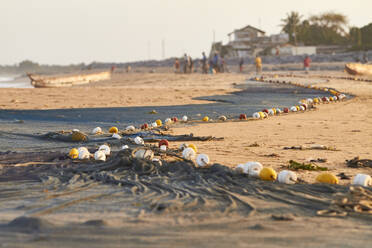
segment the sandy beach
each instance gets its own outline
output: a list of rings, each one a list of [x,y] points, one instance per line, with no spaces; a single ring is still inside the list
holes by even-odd
[[[113,247],[127,244],[142,247],[150,245],[154,247],[184,247],[201,245],[208,247],[225,247],[229,245],[244,247],[248,244],[255,246],[276,247],[280,246],[313,247],[367,247],[371,233],[368,216],[337,218],[316,217],[315,212],[326,207],[336,193],[344,193],[347,188],[338,186],[298,184],[293,187],[254,180],[250,182],[234,175],[230,177],[220,176],[221,171],[215,169],[217,179],[205,172],[202,179],[185,181],[181,179],[185,172],[175,170],[176,179],[172,190],[162,187],[159,180],[168,180],[159,172],[155,179],[145,178],[137,182],[138,176],[130,174],[129,178],[136,178],[136,185],[123,190],[115,185],[86,181],[84,175],[67,181],[49,176],[40,183],[19,181],[15,186],[10,182],[2,182],[3,194],[8,203],[0,203],[0,238],[3,243],[18,247],[46,247],[52,244],[58,246],[69,244],[76,247],[83,247],[88,242],[94,247],[104,244],[104,240]],[[371,174],[371,168],[348,168],[345,161],[356,157],[372,159],[372,84],[367,82],[335,79],[326,80],[299,73],[301,78],[279,78],[298,82],[304,85],[314,85],[333,88],[354,95],[352,99],[340,102],[318,105],[311,111],[271,117],[263,120],[234,122],[202,123],[195,125],[174,124],[168,133],[179,135],[192,133],[196,136],[207,136],[224,137],[223,141],[193,142],[201,153],[208,154],[212,162],[233,168],[238,164],[255,160],[278,171],[283,170],[290,160],[307,163],[310,159],[325,159],[326,163],[315,163],[329,168],[330,172],[336,175],[342,172],[351,177],[359,173]],[[160,106],[209,103],[192,98],[202,96],[227,94],[238,90],[235,86],[242,83],[253,75],[232,73],[215,75],[159,73],[116,73],[111,80],[85,86],[59,89],[0,89],[0,109],[42,109],[141,106]],[[318,144],[335,148],[335,150],[285,150],[283,147]],[[298,176],[307,183],[313,184],[318,171],[298,171]],[[317,71],[309,75],[322,75],[345,76],[343,72]],[[219,182],[211,189],[202,187],[215,180]],[[17,222],[11,221],[20,216],[33,217]],[[37,231],[22,229],[22,225],[36,227]],[[177,148],[181,142],[170,142],[170,148]],[[340,185],[349,185],[351,180],[340,180]],[[264,73],[271,75],[285,73],[276,71]],[[189,183],[194,180],[198,181],[194,189]],[[71,230],[72,225],[79,235],[74,234]],[[146,183],[155,180],[153,186]],[[20,242],[16,246],[14,240]]]

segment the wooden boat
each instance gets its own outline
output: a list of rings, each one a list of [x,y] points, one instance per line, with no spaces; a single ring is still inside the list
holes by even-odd
[[[366,64],[352,63],[348,63],[350,64],[346,64],[345,67],[346,72],[352,75],[361,75],[372,76],[372,64]]]
[[[109,80],[111,77],[111,71],[104,71],[102,72],[85,73],[79,74],[62,75],[52,76],[32,74],[27,74],[31,81],[31,84],[36,88],[51,88],[66,87],[70,87],[76,85],[81,85],[104,80]]]

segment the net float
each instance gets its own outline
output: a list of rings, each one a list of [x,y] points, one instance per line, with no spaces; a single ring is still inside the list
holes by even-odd
[[[276,114],[281,114],[282,112],[283,111],[279,108],[276,109]]]
[[[197,152],[197,147],[193,144],[192,143],[190,144],[186,147],[191,148],[195,151],[196,154]]]
[[[127,126],[125,130],[128,131],[135,131],[135,127],[131,125],[129,126]]]
[[[292,106],[290,109],[291,112],[296,112],[299,110],[295,107],[297,106]]]
[[[148,124],[147,123],[143,123],[145,124],[141,125],[141,129],[148,129]]]
[[[282,170],[278,175],[278,180],[280,183],[291,184],[295,184],[297,181],[297,175],[292,171],[286,170]]]
[[[268,110],[268,115],[273,116],[275,114],[273,110],[271,109]]]
[[[320,174],[316,177],[316,181],[320,183],[334,184],[338,184],[339,182],[338,178],[334,175],[330,173],[326,172]]]
[[[168,125],[172,123],[172,120],[170,118],[166,118],[164,122],[165,122],[166,125]]]
[[[248,174],[249,165],[245,164],[239,164],[235,167],[235,171],[236,170],[240,173],[244,174]]]
[[[277,109],[275,108],[270,109],[274,112],[274,115],[278,114],[277,113]]]
[[[275,181],[277,177],[276,171],[271,168],[265,167],[266,168],[262,168],[262,169],[259,173],[260,180],[261,179],[267,181]]]
[[[152,128],[156,128],[158,126],[156,122],[152,122],[154,123],[151,123],[151,126]]]
[[[195,158],[196,154],[194,150],[192,148],[188,147],[189,148],[185,148],[182,153],[183,158],[189,160],[191,160]]]
[[[78,158],[79,153],[78,149],[74,148],[73,148],[69,151],[69,155],[68,155],[71,159],[75,159]]]
[[[253,161],[251,161],[244,164],[247,166],[248,166],[248,175],[251,177],[259,178],[259,174],[263,167],[261,163]]]
[[[265,116],[264,112],[258,112],[260,116],[261,119],[265,118]]]
[[[138,137],[135,137],[133,141],[138,145],[144,145],[144,141],[141,137],[137,136]]]
[[[288,108],[284,108],[283,111],[285,113],[289,113],[289,109]]]
[[[159,141],[158,145],[159,147],[163,145],[166,145],[164,146],[169,147],[169,143],[168,140],[164,139],[163,139]]]
[[[263,109],[262,112],[267,113],[268,113],[268,109]]]
[[[162,121],[159,119],[154,122],[156,123],[158,127],[161,127],[162,125]]]
[[[89,152],[87,148],[85,147],[80,147],[76,150],[78,150],[78,153],[80,153],[84,151]]]
[[[354,178],[352,182],[353,185],[358,185],[366,187],[371,186],[372,186],[372,180],[371,176],[364,174],[357,174]]]
[[[105,145],[101,145],[98,149],[99,151],[103,151],[106,156],[110,155],[111,151],[110,147],[109,146],[104,144]]]
[[[208,165],[210,161],[209,156],[205,154],[199,154],[196,159],[196,162],[199,167],[203,167],[208,166]]]
[[[99,150],[95,152],[94,155],[94,159],[97,161],[106,161],[106,156],[104,152],[100,150]]]
[[[188,117],[187,116],[183,116],[182,119],[183,122],[187,122],[188,121]]]
[[[109,133],[118,133],[118,128],[116,127],[112,127],[109,129]]]
[[[297,111],[300,111],[300,106],[296,105],[295,107],[297,108]]]
[[[227,119],[227,117],[223,115],[219,117],[219,120],[222,121],[226,121]]]
[[[153,151],[148,149],[140,149],[136,151],[135,150],[134,157],[140,159],[145,159],[152,160],[154,155]]]
[[[255,119],[260,119],[261,117],[259,113],[257,112],[256,112],[252,114],[252,117]]]
[[[304,106],[300,105],[302,106],[299,106],[300,110],[301,111],[305,111],[306,110]]]
[[[167,150],[167,146],[166,145],[162,145],[158,148],[162,151],[165,152]]]
[[[102,133],[102,129],[100,127],[96,127],[92,130],[92,134],[101,134]]]
[[[78,158],[81,160],[88,159],[90,158],[90,154],[88,150],[87,149],[83,149],[80,151],[79,152]]]
[[[128,145],[124,145],[120,148],[123,150],[129,149],[129,146]]]
[[[246,114],[240,114],[239,119],[242,120],[247,120],[247,118]]]
[[[208,116],[204,116],[206,117],[203,117],[202,121],[207,122],[209,121],[209,117]]]
[[[174,122],[177,122],[178,120],[178,118],[177,117],[173,117],[170,119]]]

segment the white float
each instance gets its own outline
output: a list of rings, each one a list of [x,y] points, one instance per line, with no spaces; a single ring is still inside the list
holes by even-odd
[[[297,108],[294,106],[293,105],[290,109],[291,112],[297,112]]]
[[[244,164],[247,166],[248,166],[248,175],[251,177],[259,178],[259,174],[263,167],[261,163],[259,162],[253,161],[251,161]]]
[[[287,170],[282,170],[278,175],[278,180],[280,183],[291,184],[295,184],[297,181],[297,176],[294,172]]]
[[[186,115],[182,117],[182,120],[183,122],[187,122],[188,121],[188,117]]]
[[[107,145],[101,145],[98,150],[101,151],[103,151],[106,156],[110,155],[111,151],[110,147]]]
[[[135,131],[135,127],[132,125],[128,126],[127,126],[125,130],[128,131]]]
[[[366,187],[371,186],[372,186],[372,181],[371,176],[364,174],[357,174],[354,178],[352,184],[354,185],[358,185]]]
[[[106,160],[106,156],[103,150],[99,150],[95,152],[94,155],[94,159],[98,161],[104,161]]]
[[[209,156],[205,154],[199,154],[196,159],[196,162],[198,166],[203,167],[207,166],[209,164],[210,160],[209,161]]]
[[[188,147],[184,149],[182,153],[183,158],[186,159],[191,160],[195,158],[196,154],[194,150],[194,149]]]
[[[102,129],[100,127],[96,127],[92,130],[92,134],[98,134],[102,133]]]
[[[134,142],[138,145],[144,145],[144,140],[140,137],[138,136],[134,138]]]

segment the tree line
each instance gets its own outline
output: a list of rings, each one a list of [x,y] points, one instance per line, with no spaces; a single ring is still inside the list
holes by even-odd
[[[343,14],[332,12],[327,12],[316,15],[312,15],[305,20],[299,12],[291,11],[281,22],[282,31],[289,35],[289,42],[294,45],[302,44],[305,45],[340,45],[349,46],[351,49],[356,50],[372,49],[372,23],[360,28],[356,27],[348,27],[348,18]]]

